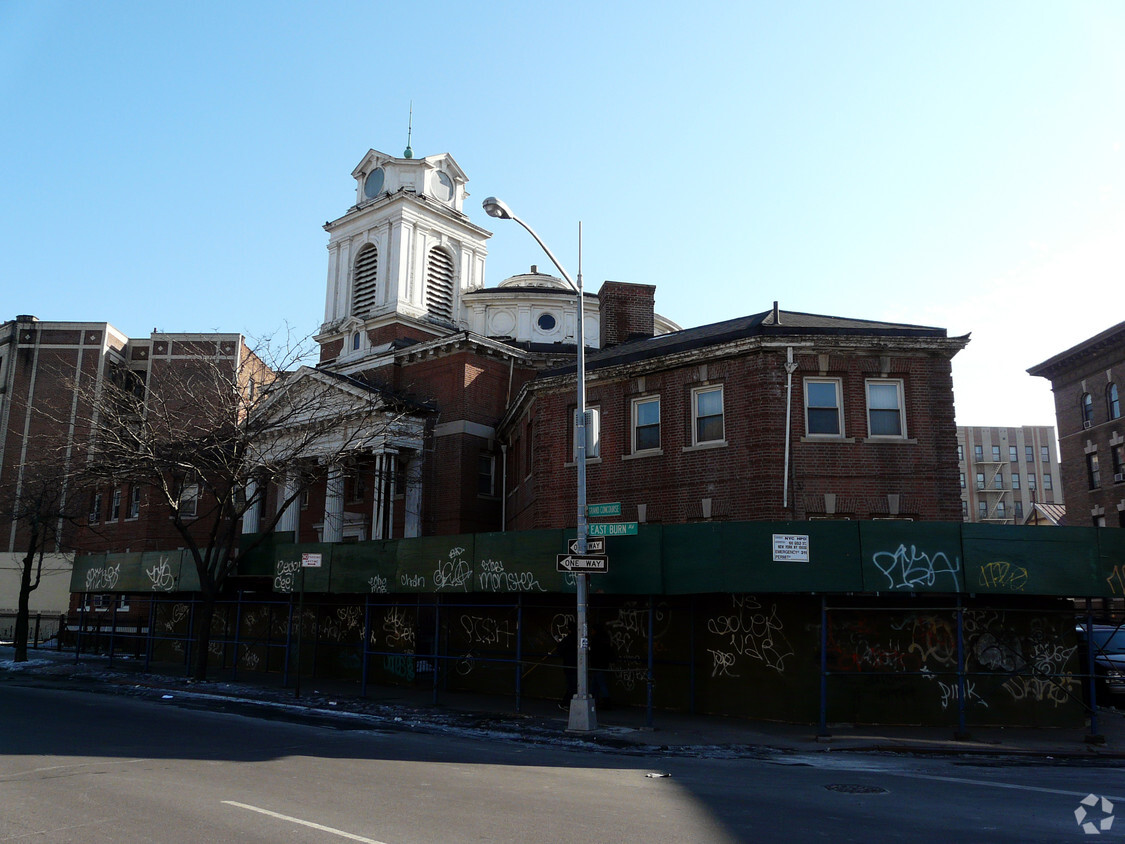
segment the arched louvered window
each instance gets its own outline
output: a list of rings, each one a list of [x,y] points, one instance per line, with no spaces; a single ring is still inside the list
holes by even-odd
[[[378,255],[376,246],[369,244],[360,251],[355,261],[353,280],[352,315],[359,317],[364,317],[370,314],[376,304],[376,281],[378,261]]]
[[[427,307],[429,314],[453,320],[454,271],[452,258],[446,250],[440,247],[434,247],[429,250],[426,277],[426,295]]]

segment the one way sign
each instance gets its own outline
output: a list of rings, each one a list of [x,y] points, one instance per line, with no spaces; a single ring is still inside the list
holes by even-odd
[[[586,553],[590,555],[599,555],[604,554],[605,546],[605,539],[600,537],[596,538],[592,537],[587,539],[587,546]],[[569,550],[572,555],[578,554],[578,539],[571,539],[569,542]]]
[[[568,555],[557,555],[557,572],[604,573],[608,572],[608,557],[604,555],[595,555],[579,556],[567,554]]]

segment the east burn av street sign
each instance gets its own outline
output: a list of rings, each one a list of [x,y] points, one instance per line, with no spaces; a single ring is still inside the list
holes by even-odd
[[[589,555],[582,557],[566,554],[568,555],[557,555],[556,571],[563,572],[604,573],[608,571],[608,557],[601,555]]]
[[[636,535],[638,532],[638,522],[624,522],[622,523],[592,523],[588,524],[588,536],[615,536]]]

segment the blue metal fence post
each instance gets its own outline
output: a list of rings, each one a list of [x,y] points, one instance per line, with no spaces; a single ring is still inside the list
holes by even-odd
[[[157,596],[153,595],[150,600],[149,622],[146,636],[144,669],[147,674],[150,668],[154,637],[156,608],[158,600]]]
[[[647,658],[648,660],[646,702],[646,726],[652,729],[653,725],[654,685],[654,599],[650,593],[648,600]]]
[[[515,686],[516,702],[515,706],[516,712],[521,712],[522,700],[523,661],[522,656],[523,605],[522,593],[517,593],[516,664]]]
[[[242,611],[243,591],[239,589],[236,593],[236,616],[234,630],[234,654],[232,666],[232,681],[237,681],[238,666],[240,655],[240,634]]]
[[[1099,733],[1097,707],[1095,666],[1094,651],[1095,647],[1091,599],[1086,597],[1086,614],[1085,625],[1086,629],[1087,657],[1088,692],[1090,704],[1090,732],[1085,741],[1091,743],[1104,743],[1104,737]]]
[[[827,684],[828,674],[827,663],[828,641],[828,615],[827,596],[822,594],[821,599],[820,626],[820,693],[818,727],[818,737],[830,737],[827,726]]]
[[[115,640],[117,625],[117,618],[118,608],[120,600],[118,595],[114,593],[113,600],[113,606],[111,616],[111,625],[109,641],[107,665],[112,667],[115,649]]]
[[[696,622],[696,596],[692,594],[689,605],[689,712],[694,715],[696,711],[696,657],[695,652]]]
[[[85,625],[86,611],[89,600],[89,593],[82,593],[82,599],[79,612],[79,623],[75,641],[75,664],[78,664],[81,646],[82,633]]]
[[[187,675],[190,676],[191,672],[191,659],[195,625],[195,606],[196,600],[193,595],[189,602],[189,609],[187,639],[185,649],[185,664]]]
[[[958,728],[955,738],[964,740],[969,738],[966,725],[967,686],[966,677],[966,665],[964,649],[964,629],[963,622],[964,610],[961,598],[958,594],[956,608],[957,622],[956,626],[957,632],[957,667],[958,689]]]
[[[438,660],[440,637],[440,624],[441,594],[434,594],[435,622],[432,652],[431,659],[433,672],[433,704],[437,706],[439,698]]]
[[[291,592],[289,596],[288,613],[288,617],[286,629],[285,655],[283,665],[283,688],[288,688],[291,653],[290,651],[292,639],[293,625],[293,595]]]
[[[361,673],[361,697],[366,698],[367,694],[367,690],[369,667],[369,659],[368,646],[370,634],[370,594],[366,594],[364,604],[364,618],[363,637],[361,645],[361,656],[362,660]]]

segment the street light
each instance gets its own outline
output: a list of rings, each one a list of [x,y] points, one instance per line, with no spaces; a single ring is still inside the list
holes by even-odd
[[[579,270],[576,284],[551,251],[535,231],[525,222],[514,214],[504,202],[495,197],[487,197],[481,205],[489,216],[516,222],[529,232],[577,295],[577,328],[576,332],[577,354],[577,403],[575,429],[577,476],[577,556],[584,557],[587,553],[586,461],[586,428],[584,317],[581,264],[581,222],[579,226]],[[577,606],[577,692],[570,703],[568,729],[574,731],[589,731],[597,728],[597,722],[594,698],[589,694],[588,673],[589,640],[587,618],[588,590],[587,574],[579,572],[576,576]]]

